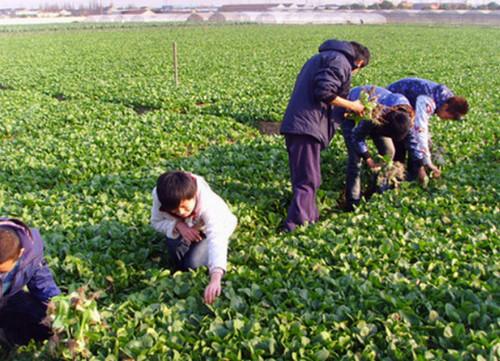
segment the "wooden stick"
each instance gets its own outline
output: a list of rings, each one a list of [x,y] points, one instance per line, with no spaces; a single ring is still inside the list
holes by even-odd
[[[173,42],[173,58],[174,74],[174,78],[176,87],[180,86],[179,85],[178,70],[177,47],[176,42]]]

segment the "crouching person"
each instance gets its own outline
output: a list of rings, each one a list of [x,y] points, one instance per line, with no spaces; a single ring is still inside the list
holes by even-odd
[[[44,258],[43,249],[43,242],[38,230],[30,228],[18,220],[12,219],[0,218],[0,338],[6,347],[28,344],[30,340],[40,341],[47,339],[51,336],[51,328],[43,322],[46,316],[47,304],[51,298],[61,293],[54,280],[50,270]],[[28,291],[23,290],[26,285]]]
[[[152,193],[153,201],[151,223],[154,229],[166,235],[167,249],[178,270],[184,270],[195,269],[202,266],[208,266],[210,277],[210,281],[204,292],[204,301],[210,305],[221,294],[221,281],[227,267],[227,254],[229,238],[236,228],[237,220],[221,197],[214,193],[204,179],[200,176],[180,171],[163,173],[157,180],[157,184]]]
[[[338,109],[333,112],[337,122],[340,119],[344,139],[348,153],[348,159],[346,173],[346,188],[345,193],[347,210],[352,210],[359,203],[361,195],[361,183],[360,176],[362,159],[364,159],[368,167],[375,169],[379,166],[370,155],[365,139],[371,137],[380,155],[388,156],[392,159],[395,153],[394,142],[403,140],[407,136],[413,120],[413,110],[406,98],[400,94],[395,94],[381,87],[371,86],[354,87],[349,94],[348,99],[354,101],[359,99],[363,91],[370,94],[370,99],[375,99],[381,108],[376,116],[378,121],[363,120],[357,126],[353,120],[345,119],[345,109]]]
[[[396,151],[395,160],[405,162],[407,151],[409,154],[408,165],[409,179],[413,180],[418,177],[419,182],[424,183],[427,176],[427,170],[434,177],[439,178],[441,175],[441,171],[432,161],[430,147],[430,120],[433,115],[437,115],[440,120],[458,120],[467,114],[469,107],[468,102],[464,97],[456,96],[447,86],[424,79],[416,78],[403,78],[389,85],[387,89],[393,92],[401,94],[405,96],[415,110],[415,121],[407,140],[395,144]]]

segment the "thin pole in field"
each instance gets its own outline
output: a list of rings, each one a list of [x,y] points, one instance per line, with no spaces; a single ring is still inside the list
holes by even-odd
[[[176,88],[179,84],[178,73],[178,62],[177,51],[177,47],[176,42],[173,42],[173,57],[174,75],[175,82]]]

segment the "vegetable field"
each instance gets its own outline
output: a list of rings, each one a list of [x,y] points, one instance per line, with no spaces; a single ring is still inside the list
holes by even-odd
[[[8,354],[0,350],[1,360],[63,359],[124,360],[494,360],[500,359],[499,194],[500,29],[479,27],[351,26],[156,26],[132,27],[3,29],[0,33],[0,215],[16,217],[40,229],[46,244],[46,257],[62,290],[82,299],[76,304],[67,297],[58,301],[68,311],[55,320],[60,331],[58,343],[28,346]],[[261,135],[257,129],[257,121],[280,121],[300,67],[325,38],[356,40],[370,47],[373,62],[353,79],[353,85],[374,84],[384,86],[401,77],[417,76],[445,83],[458,94],[468,97],[472,109],[464,122],[432,120],[433,145],[443,150],[443,179],[431,181],[425,189],[416,184],[403,184],[401,189],[375,196],[352,213],[344,213],[336,206],[343,189],[346,153],[340,133],[323,154],[323,181],[319,197],[321,222],[290,234],[278,234],[291,194],[284,140],[279,136]],[[206,271],[170,274],[162,238],[149,227],[151,191],[160,172],[178,167],[202,175],[227,202],[240,221],[229,247],[229,271],[223,280],[223,293],[213,306],[204,305],[201,294],[208,278]],[[171,48],[174,40],[179,48],[180,86],[174,87]]]

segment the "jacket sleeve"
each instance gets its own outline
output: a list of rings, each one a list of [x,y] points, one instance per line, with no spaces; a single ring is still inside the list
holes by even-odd
[[[30,293],[42,302],[46,303],[53,297],[59,295],[61,292],[57,286],[55,282],[52,274],[44,258],[42,258],[37,265],[35,270],[32,276],[27,285]]]
[[[153,228],[157,231],[164,234],[170,238],[177,238],[179,235],[175,228],[177,221],[178,220],[165,212],[160,211],[160,203],[158,197],[156,193],[156,188],[154,188],[152,193],[153,203],[151,213],[151,217],[150,221]]]
[[[210,272],[217,268],[227,271],[227,258],[229,238],[234,231],[237,225],[237,219],[232,213],[226,203],[216,194],[208,188],[208,193],[203,201],[205,205],[202,216],[205,226],[206,240],[208,243],[208,267]]]
[[[416,99],[415,126],[410,130],[407,147],[409,148],[409,153],[413,160],[417,162],[420,166],[425,165],[432,165],[431,154],[429,148],[429,122],[430,118],[434,112],[436,107],[434,101],[430,97],[421,95]]]
[[[316,99],[325,103],[329,104],[338,96],[341,91],[345,88],[346,84],[350,84],[350,79],[351,69],[346,69],[346,66],[340,61],[338,57],[328,57],[324,56],[321,60],[321,64],[319,69],[314,76],[314,95]]]
[[[356,151],[359,155],[365,159],[367,159],[371,157],[366,143],[366,139],[369,135],[373,129],[374,125],[370,121],[362,120],[354,129],[352,133],[352,138]]]

